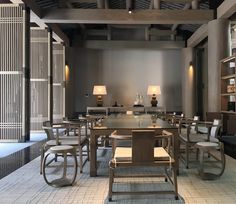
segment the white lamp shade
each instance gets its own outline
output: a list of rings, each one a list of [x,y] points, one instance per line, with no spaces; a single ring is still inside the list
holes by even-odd
[[[106,86],[104,85],[95,85],[93,89],[93,95],[107,95]]]
[[[161,93],[161,91],[160,86],[152,85],[150,85],[148,86],[147,95],[154,95],[152,94],[156,95],[160,95]]]

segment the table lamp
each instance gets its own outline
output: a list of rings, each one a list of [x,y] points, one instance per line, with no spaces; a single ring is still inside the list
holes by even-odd
[[[102,95],[107,95],[106,86],[104,85],[95,85],[93,89],[93,95],[97,95],[97,106],[102,107],[103,105]]]
[[[156,99],[156,95],[160,95],[161,93],[160,86],[152,85],[150,85],[148,86],[147,95],[152,95],[152,98],[151,103],[152,107],[156,107],[158,102]]]

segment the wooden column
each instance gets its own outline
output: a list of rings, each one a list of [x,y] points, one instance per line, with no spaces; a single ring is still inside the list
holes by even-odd
[[[53,52],[52,37],[52,31],[49,27],[48,30],[48,120],[51,122],[53,122],[53,59],[52,61],[53,56]]]
[[[182,51],[182,96],[183,112],[186,116],[187,117],[193,117],[195,113],[195,72],[196,72],[194,64],[194,52],[193,48],[183,48]]]
[[[210,21],[208,24],[208,111],[211,112],[216,112],[220,111],[220,65],[219,61],[223,58],[224,58],[230,55],[230,31],[229,20],[225,19],[215,19],[217,20]]]
[[[30,138],[30,10],[26,5],[22,5],[23,9],[23,18],[24,20],[23,25],[23,51],[22,70],[23,72],[22,89],[22,137],[24,141],[28,141]]]

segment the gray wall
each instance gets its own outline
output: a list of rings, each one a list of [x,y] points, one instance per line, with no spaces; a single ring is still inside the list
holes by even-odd
[[[67,53],[67,58],[70,63],[70,86],[67,87],[68,96],[69,100],[67,108],[67,113],[76,112],[81,112],[85,111],[87,106],[96,106],[96,97],[92,95],[93,85],[106,85],[107,89],[108,95],[104,96],[104,106],[111,106],[116,101],[125,106],[132,106],[135,99],[136,93],[140,93],[144,98],[144,105],[150,106],[150,96],[147,96],[147,89],[148,85],[161,85],[162,94],[156,98],[159,102],[158,105],[165,106],[168,111],[182,111],[181,86],[181,54],[180,50],[154,50],[102,50],[98,50],[74,48],[68,48]]]

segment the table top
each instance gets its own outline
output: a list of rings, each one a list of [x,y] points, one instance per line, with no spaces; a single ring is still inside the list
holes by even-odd
[[[153,119],[153,116],[149,114],[135,115],[117,114],[119,115],[111,115],[106,118],[102,119],[100,123],[92,128],[93,129],[141,129],[175,129],[177,128],[171,125],[166,121],[164,121],[158,118],[154,122],[155,118],[155,116]]]

